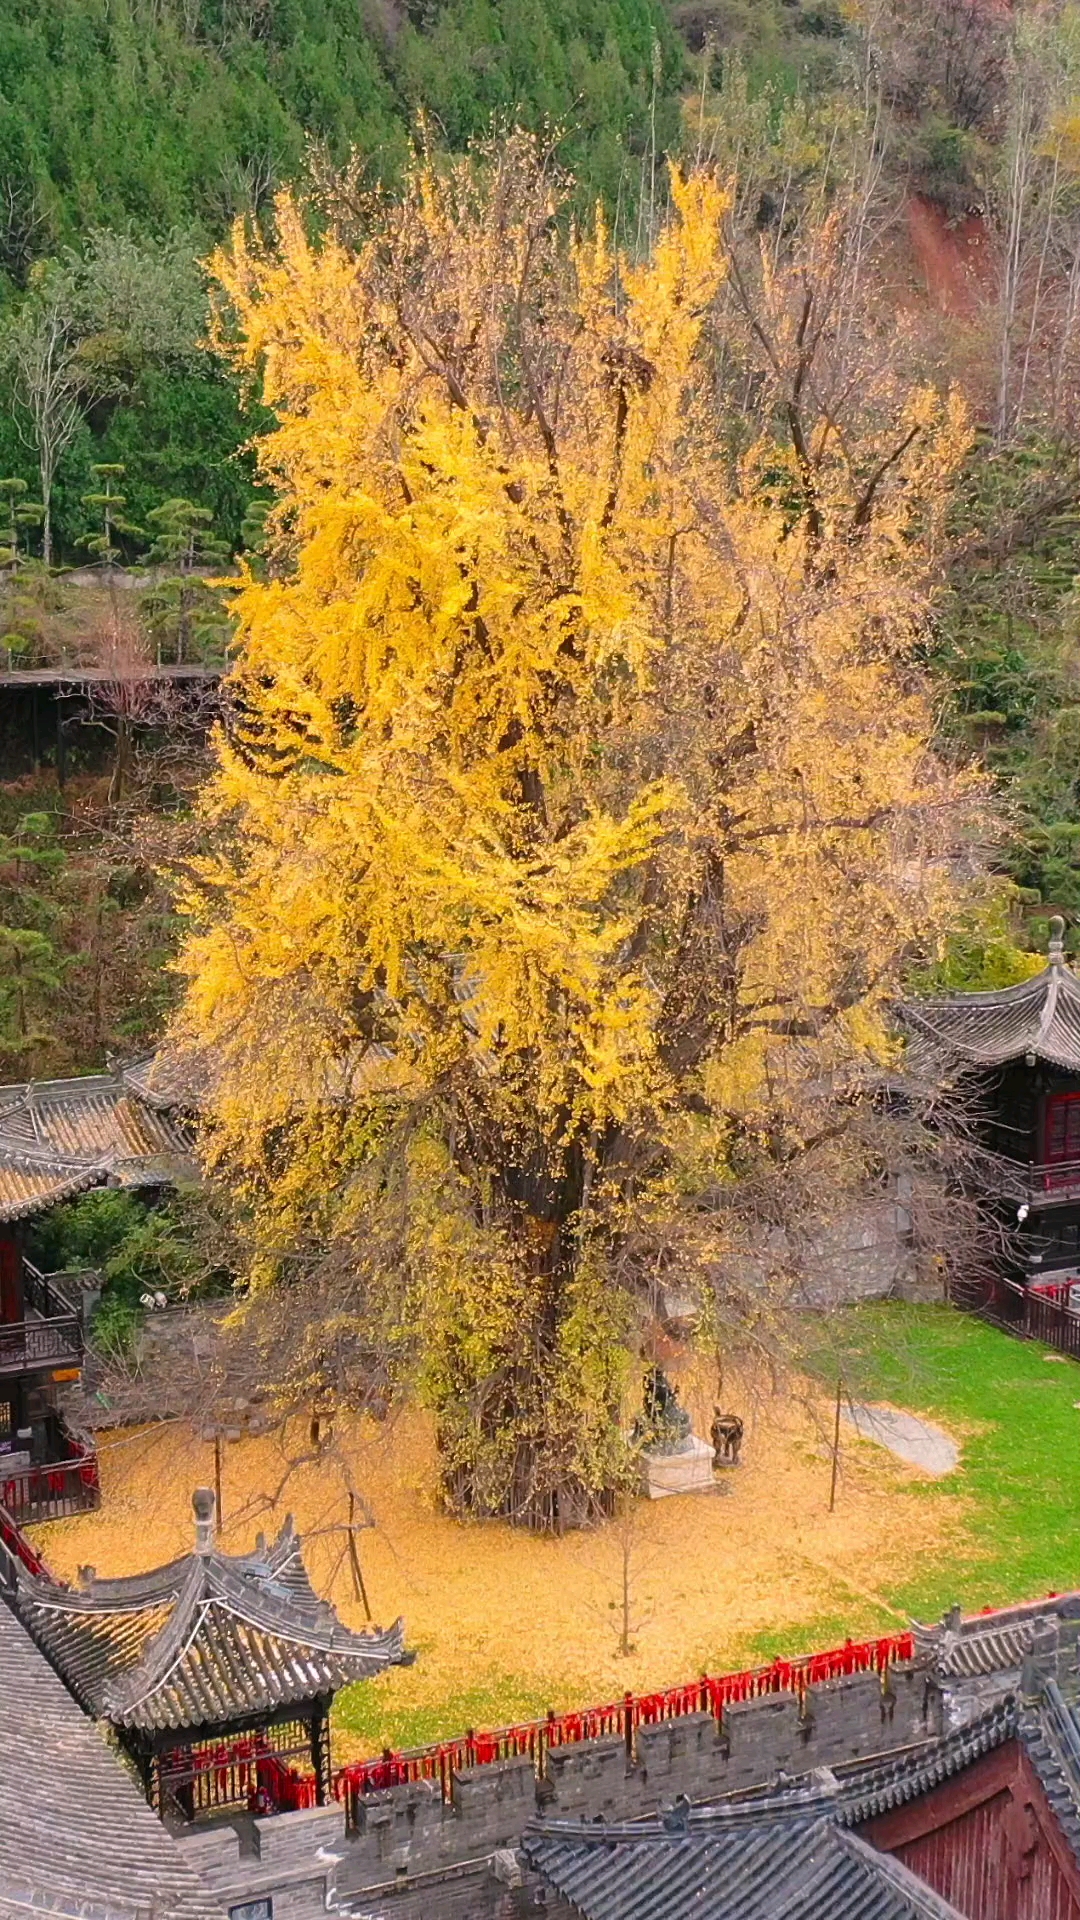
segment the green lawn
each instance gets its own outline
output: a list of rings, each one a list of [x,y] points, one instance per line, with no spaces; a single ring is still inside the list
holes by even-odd
[[[955,1600],[967,1610],[1080,1586],[1080,1367],[1039,1345],[1015,1339],[948,1307],[879,1303],[836,1313],[816,1326],[806,1361],[822,1378],[834,1383],[839,1365],[846,1393],[853,1399],[877,1399],[940,1418],[964,1441],[961,1473],[926,1485],[924,1496],[930,1502],[960,1485],[973,1502],[966,1529],[970,1543],[937,1569],[923,1570],[910,1583],[884,1588],[890,1601],[921,1619],[933,1619]]]
[[[550,1703],[546,1692],[531,1690],[515,1676],[492,1675],[488,1682],[441,1695],[438,1700],[424,1705],[402,1706],[389,1695],[386,1676],[350,1685],[337,1696],[334,1706],[334,1727],[359,1737],[372,1752],[387,1744],[395,1751],[430,1744],[473,1730],[504,1726],[544,1717]]]

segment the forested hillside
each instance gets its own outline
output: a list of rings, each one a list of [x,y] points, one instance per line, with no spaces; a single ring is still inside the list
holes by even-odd
[[[370,183],[394,184],[419,115],[427,115],[432,138],[460,147],[501,115],[566,129],[561,148],[587,200],[600,193],[630,221],[639,203],[643,150],[669,147],[677,137],[686,52],[662,0],[426,0],[400,7],[386,0],[196,0],[4,0],[0,14],[0,310],[12,316],[34,295],[51,260],[58,320],[80,355],[86,408],[58,463],[53,518],[60,552],[78,559],[90,464],[122,462],[132,525],[170,493],[193,497],[211,509],[230,543],[238,541],[250,482],[234,457],[246,434],[233,387],[200,351],[203,317],[194,262],[240,214],[264,215],[278,185],[302,179],[316,149],[338,162],[356,154]],[[0,471],[21,476],[41,496],[34,461],[6,407],[0,414]],[[130,254],[120,270],[102,235],[122,234]],[[164,301],[172,323],[159,325]]]
[[[763,432],[794,433],[796,389],[821,435],[884,449],[891,394],[913,381],[962,392],[977,430],[939,552],[935,623],[926,661],[937,682],[942,737],[992,770],[1000,803],[993,863],[1013,889],[961,930],[949,951],[912,953],[923,979],[967,982],[1009,976],[1053,909],[1080,914],[1080,684],[1077,673],[1080,449],[1080,7],[1061,0],[874,0],[249,0],[0,0],[0,650],[0,667],[42,664],[64,643],[194,660],[221,656],[222,613],[188,576],[260,544],[261,511],[247,441],[266,421],[258,394],[207,349],[207,257],[238,217],[269,235],[276,191],[296,188],[317,224],[354,219],[358,191],[397,188],[412,138],[455,152],[502,122],[549,130],[579,219],[600,199],[620,245],[642,255],[663,213],[667,153],[710,159],[735,188],[725,300],[756,326],[756,349],[719,367],[733,461]],[[40,780],[0,793],[0,921],[24,984],[0,994],[0,1029],[12,1072],[74,1069],[148,1038],[171,989],[161,967],[175,936],[168,898],[151,876],[166,824],[183,821],[196,734],[167,741],[155,714],[94,713],[100,768],[143,738],[138,764],[57,793],[48,753]],[[125,598],[124,619],[66,577],[87,563],[134,578],[149,564],[165,581]],[[806,301],[812,355],[793,346]]]

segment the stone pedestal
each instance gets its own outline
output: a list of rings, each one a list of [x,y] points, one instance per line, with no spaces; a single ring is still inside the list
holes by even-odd
[[[692,1434],[684,1449],[676,1453],[645,1455],[646,1494],[652,1499],[678,1494],[712,1490],[714,1486],[712,1446]]]

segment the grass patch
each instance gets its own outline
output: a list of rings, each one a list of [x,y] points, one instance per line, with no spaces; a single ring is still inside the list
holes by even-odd
[[[511,1675],[492,1675],[489,1680],[446,1692],[437,1702],[400,1700],[396,1674],[387,1674],[346,1687],[336,1698],[334,1706],[335,1733],[351,1735],[360,1743],[357,1751],[374,1752],[384,1745],[398,1751],[458,1736],[470,1729],[487,1729],[543,1717],[551,1703],[541,1692],[523,1687],[519,1678]]]
[[[881,1584],[890,1601],[921,1618],[932,1618],[957,1599],[969,1610],[1069,1588],[1080,1583],[1080,1369],[1037,1343],[1018,1340],[950,1307],[877,1303],[836,1313],[816,1327],[806,1349],[806,1364],[825,1382],[835,1382],[837,1366],[851,1398],[884,1401],[940,1419],[964,1442],[961,1474],[921,1486],[927,1503],[953,1496],[959,1480],[972,1505],[965,1533],[946,1563],[923,1562],[908,1580]]]
[[[747,1664],[752,1665],[766,1664],[778,1658],[789,1658],[842,1646],[849,1639],[862,1639],[896,1632],[901,1625],[890,1613],[863,1606],[856,1614],[851,1611],[815,1615],[796,1626],[780,1630],[768,1629],[753,1635],[747,1645]]]

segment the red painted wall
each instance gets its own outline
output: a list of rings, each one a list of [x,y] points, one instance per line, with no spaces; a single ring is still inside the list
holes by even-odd
[[[863,1838],[895,1856],[970,1920],[1080,1920],[1080,1873],[1039,1780],[1021,1744],[1011,1741],[909,1806],[864,1825]]]
[[[23,1314],[20,1250],[14,1238],[0,1232],[0,1323],[10,1323],[22,1320]]]

